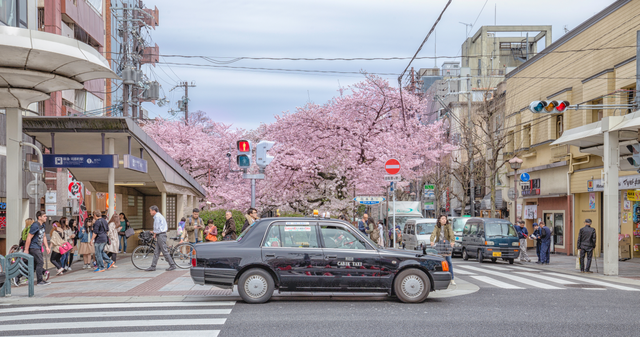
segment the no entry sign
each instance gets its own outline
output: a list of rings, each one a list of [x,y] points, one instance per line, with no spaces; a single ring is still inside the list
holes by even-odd
[[[389,159],[385,164],[385,169],[388,174],[393,175],[398,174],[400,170],[400,164],[398,160],[394,159]]]

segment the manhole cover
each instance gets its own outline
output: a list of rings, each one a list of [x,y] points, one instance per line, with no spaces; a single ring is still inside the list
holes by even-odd
[[[565,284],[564,286],[572,288],[605,288],[604,286],[588,284]]]

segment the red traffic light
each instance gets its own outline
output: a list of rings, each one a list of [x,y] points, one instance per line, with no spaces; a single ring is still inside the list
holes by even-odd
[[[556,110],[559,112],[564,112],[570,105],[571,104],[567,101],[561,101],[557,103]]]
[[[247,153],[251,152],[251,145],[249,141],[245,140],[240,140],[238,141],[237,142],[237,151],[241,153]]]

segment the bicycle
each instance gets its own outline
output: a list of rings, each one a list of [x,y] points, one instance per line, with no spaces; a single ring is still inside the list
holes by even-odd
[[[142,244],[135,248],[131,256],[132,263],[137,269],[144,270],[150,268],[154,256],[156,240],[153,238],[153,234],[149,231],[140,233],[139,238],[142,242]],[[167,246],[169,253],[178,267],[182,269],[187,269],[191,267],[191,258],[196,255],[194,248],[188,243],[182,243],[180,244]],[[159,260],[165,261],[163,254]],[[179,240],[179,237],[169,239],[175,240]]]

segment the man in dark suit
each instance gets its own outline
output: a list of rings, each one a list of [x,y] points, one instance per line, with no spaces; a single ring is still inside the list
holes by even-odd
[[[596,244],[596,230],[591,227],[592,221],[591,219],[586,219],[584,227],[580,229],[577,242],[577,245],[580,252],[580,268],[582,273],[592,273],[590,270],[593,254],[593,250]],[[586,267],[584,262],[585,254],[587,256]]]
[[[541,243],[540,248],[540,254],[541,264],[549,264],[549,259],[551,240],[551,231],[545,224],[543,220],[540,224],[540,239]]]
[[[533,223],[533,226],[534,230],[530,238],[535,241],[536,245],[536,252],[538,259],[537,263],[541,263],[540,254],[541,241],[540,238],[540,228],[538,224],[539,223]]]

